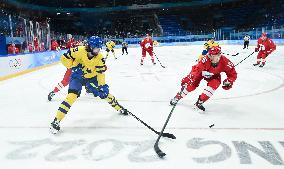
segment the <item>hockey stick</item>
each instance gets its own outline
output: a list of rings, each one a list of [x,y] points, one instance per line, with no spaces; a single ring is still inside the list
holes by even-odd
[[[165,66],[163,66],[156,54],[153,52],[153,53],[157,59],[161,66],[161,67],[165,68]]]
[[[155,130],[147,124],[132,113],[130,111],[126,111],[137,120],[140,122],[149,129],[156,133],[156,134],[160,136],[161,134],[163,137],[167,137],[172,139],[176,139],[176,138],[173,134],[169,133],[162,133],[162,134],[159,132]],[[98,88],[94,85],[90,84],[93,85],[91,86],[97,89],[98,91]]]
[[[176,138],[173,134],[169,133],[164,133],[158,132],[148,125],[143,121],[136,116],[132,113],[129,111],[127,112],[137,120],[143,124],[145,126],[154,132],[158,135],[160,136],[158,137],[164,136],[162,137],[167,137],[172,139],[176,139]]]
[[[236,56],[240,54],[238,53],[234,54],[230,54],[226,53],[228,54],[222,52],[222,54],[233,56]]]
[[[172,108],[163,127],[160,133],[160,134],[157,139],[154,146],[154,149],[157,155],[161,158],[162,158],[166,155],[159,147],[158,143],[168,123],[170,118],[171,118],[171,116],[177,104],[177,102]],[[179,93],[180,96],[183,91],[185,87],[184,85]]]
[[[252,53],[243,59],[234,66],[235,67],[241,63],[255,53],[256,52],[252,52]]]

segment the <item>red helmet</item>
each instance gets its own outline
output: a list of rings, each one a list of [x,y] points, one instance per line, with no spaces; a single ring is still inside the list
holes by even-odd
[[[267,37],[267,33],[265,32],[263,32],[262,35],[262,37]]]
[[[216,55],[221,53],[221,47],[219,46],[214,46],[210,48],[208,53],[211,55]]]

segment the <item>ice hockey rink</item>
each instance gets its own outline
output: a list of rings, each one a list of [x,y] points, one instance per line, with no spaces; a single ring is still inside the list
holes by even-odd
[[[73,105],[69,113],[61,123],[61,132],[53,136],[49,131],[49,126],[52,121],[61,102],[67,94],[67,88],[58,93],[51,102],[47,101],[47,95],[62,78],[66,69],[60,64],[55,65],[8,80],[0,82],[0,110],[1,114],[0,123],[0,169],[7,169],[118,169],[223,169],[277,169],[284,168],[284,57],[284,46],[277,46],[276,51],[269,56],[267,63],[263,68],[251,66],[256,60],[256,53],[237,66],[238,78],[234,84],[232,89],[228,91],[218,88],[213,97],[205,103],[206,113],[200,114],[191,108],[206,85],[204,81],[200,84],[199,88],[180,101],[173,113],[165,132],[174,134],[177,138],[176,140],[161,138],[159,146],[167,155],[164,159],[160,159],[156,154],[153,148],[157,135],[131,116],[122,116],[104,101],[86,94],[84,88],[80,97]],[[140,66],[141,48],[129,48],[129,55],[122,55],[120,50],[116,50],[118,58],[116,61],[111,54],[107,60],[108,70],[105,77],[110,87],[110,91],[119,101],[123,106],[156,130],[160,131],[172,107],[168,105],[170,100],[179,91],[181,79],[189,72],[197,57],[202,52],[203,46],[170,46],[158,47],[153,50],[166,68],[162,68],[158,62],[154,67],[151,63],[148,55],[143,66]],[[243,50],[241,46],[229,46],[221,46],[224,53],[233,54],[240,52],[237,56],[227,56],[235,65],[255,50],[251,45],[249,49]],[[227,76],[222,73],[222,81]],[[208,126],[215,124],[212,128]]]

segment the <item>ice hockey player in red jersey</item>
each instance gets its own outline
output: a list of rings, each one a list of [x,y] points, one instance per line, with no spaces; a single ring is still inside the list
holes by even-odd
[[[237,72],[235,71],[234,64],[227,58],[221,54],[221,46],[215,46],[209,49],[208,54],[203,57],[196,65],[192,66],[192,70],[187,76],[182,79],[181,84],[182,88],[170,102],[171,105],[176,105],[179,100],[184,97],[190,92],[194,91],[199,85],[202,79],[207,80],[207,87],[203,91],[194,105],[195,109],[200,110],[204,112],[205,110],[203,103],[207,101],[214,93],[221,83],[221,77],[220,73],[225,71],[227,78],[223,82],[222,87],[225,91],[231,89],[233,84],[237,78]]]
[[[263,67],[265,65],[267,56],[273,52],[275,49],[276,51],[276,46],[270,38],[268,38],[266,33],[264,32],[263,32],[261,37],[258,39],[257,43],[257,47],[255,48],[255,52],[259,52],[257,56],[257,63],[253,64],[255,66],[259,65],[259,67]]]
[[[140,43],[140,45],[142,49],[142,54],[141,63],[139,64],[143,65],[144,60],[146,56],[146,52],[148,52],[148,53],[151,57],[152,63],[155,65],[156,64],[154,60],[153,53],[153,42],[151,37],[148,33],[146,36],[147,37],[143,39]]]
[[[69,82],[72,71],[71,69],[67,69],[64,75],[64,77],[61,82],[59,82],[55,88],[54,87],[53,91],[50,92],[48,96],[48,100],[51,101],[55,94],[61,90],[63,88],[69,84]]]

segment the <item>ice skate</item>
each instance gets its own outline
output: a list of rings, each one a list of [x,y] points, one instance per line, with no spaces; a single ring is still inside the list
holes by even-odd
[[[260,64],[259,67],[264,67],[265,64]]]
[[[48,95],[48,101],[51,101],[53,97],[55,94],[52,90]]]
[[[199,99],[198,99],[196,103],[194,104],[194,108],[197,112],[201,113],[205,113],[205,109],[203,105],[203,101]]]
[[[175,96],[172,100],[171,98],[170,105],[175,106],[179,100],[179,98],[178,100]]]
[[[128,115],[128,110],[124,108],[121,108],[119,111],[121,115],[126,115],[124,116]]]
[[[57,119],[56,117],[52,123],[51,122],[50,128],[50,132],[53,134],[57,134],[58,132],[59,130],[60,132],[60,123]]]
[[[256,66],[260,64],[261,63],[257,63],[253,64],[253,66]]]

